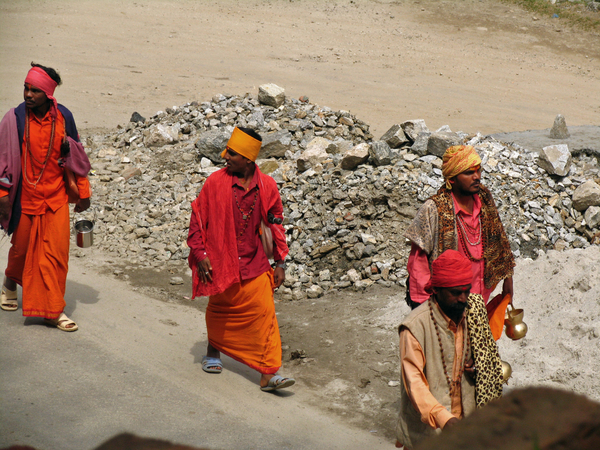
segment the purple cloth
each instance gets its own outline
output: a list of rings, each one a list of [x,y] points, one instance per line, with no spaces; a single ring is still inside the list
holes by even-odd
[[[5,115],[0,123],[0,186],[9,190],[9,200],[11,205],[15,205],[15,199],[20,191],[21,163],[21,158],[20,143],[15,112],[15,108],[11,108]],[[14,212],[14,207],[12,213],[9,213],[9,217],[0,221],[0,226],[10,234],[17,227],[9,227],[10,219]]]

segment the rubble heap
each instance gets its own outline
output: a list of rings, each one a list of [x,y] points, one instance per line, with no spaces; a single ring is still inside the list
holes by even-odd
[[[277,180],[283,201],[290,252],[285,284],[278,297],[285,299],[316,298],[329,289],[365,288],[375,283],[386,285],[405,285],[407,256],[410,249],[402,235],[420,205],[442,185],[441,156],[447,146],[464,143],[474,145],[482,158],[482,182],[492,191],[515,255],[534,258],[547,249],[583,248],[600,241],[600,193],[597,154],[583,150],[565,156],[564,149],[546,149],[539,155],[513,144],[500,143],[490,137],[452,132],[447,126],[431,132],[423,120],[412,120],[392,126],[378,141],[370,134],[368,125],[347,111],[336,111],[307,102],[286,98],[279,92],[270,95],[274,85],[263,86],[258,96],[217,95],[209,102],[194,102],[160,112],[147,120],[135,113],[129,123],[111,133],[89,137],[86,142],[93,168],[91,177],[96,215],[96,245],[115,256],[124,270],[150,266],[184,275],[189,251],[186,244],[191,205],[207,176],[222,167],[219,155],[235,126],[254,127],[264,138],[258,166]]]

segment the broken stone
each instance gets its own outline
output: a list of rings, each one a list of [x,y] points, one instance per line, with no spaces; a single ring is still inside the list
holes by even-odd
[[[550,132],[550,138],[557,139],[565,139],[571,137],[567,127],[565,118],[560,114],[558,114],[555,119],[552,128]]]
[[[572,203],[573,201],[573,208],[579,211],[584,211],[591,206],[600,206],[600,186],[592,180],[588,180],[577,188],[573,194]]]
[[[285,99],[285,90],[282,88],[274,84],[264,84],[259,87],[258,98],[259,103],[278,108],[284,103]]]
[[[538,161],[538,165],[551,175],[566,176],[569,172],[571,166],[572,158],[571,152],[566,144],[559,144],[557,145],[548,146],[543,148],[539,155]]]

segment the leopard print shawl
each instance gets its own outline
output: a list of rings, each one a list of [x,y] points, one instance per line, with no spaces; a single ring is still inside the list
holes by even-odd
[[[491,400],[501,397],[503,379],[501,362],[496,343],[491,332],[488,321],[485,305],[482,296],[478,294],[470,294],[468,301],[469,306],[466,312],[467,329],[476,370],[475,388],[476,394],[476,407],[480,408],[487,404]]]

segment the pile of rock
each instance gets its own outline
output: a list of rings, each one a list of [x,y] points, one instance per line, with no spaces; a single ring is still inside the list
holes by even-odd
[[[540,250],[585,247],[599,240],[600,188],[596,183],[599,168],[595,153],[577,152],[565,161],[563,156],[546,150],[543,157],[515,145],[502,144],[489,137],[453,132],[447,127],[431,132],[423,120],[413,120],[392,126],[379,140],[374,140],[367,124],[346,111],[338,111],[286,97],[276,85],[262,86],[258,96],[217,95],[211,101],[170,108],[146,120],[135,114],[130,123],[109,134],[91,136],[86,140],[94,171],[91,177],[97,209],[98,246],[118,257],[125,269],[150,266],[183,273],[189,251],[186,241],[192,202],[207,176],[219,169],[220,155],[234,126],[250,126],[264,137],[259,166],[276,179],[280,187],[289,238],[290,251],[286,282],[279,295],[286,299],[315,298],[328,289],[364,288],[374,283],[386,285],[404,284],[406,260],[410,248],[401,235],[422,202],[442,186],[441,157],[447,146],[466,143],[476,146],[482,158],[483,180],[494,195],[515,255],[536,258]],[[547,173],[553,169],[567,171],[562,175]]]

